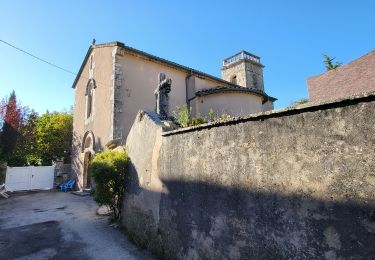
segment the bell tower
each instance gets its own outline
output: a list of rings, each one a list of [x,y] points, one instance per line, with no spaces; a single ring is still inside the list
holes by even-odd
[[[245,51],[241,51],[223,60],[223,65],[221,70],[222,78],[223,79],[237,85],[247,88],[260,90],[260,91],[264,92],[263,70],[264,66],[260,62],[260,57],[257,56]]]

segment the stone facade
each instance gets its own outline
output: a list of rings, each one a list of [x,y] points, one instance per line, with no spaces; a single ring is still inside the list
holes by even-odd
[[[72,176],[77,179],[78,189],[85,189],[88,182],[86,178],[87,162],[88,158],[92,158],[95,153],[101,151],[106,143],[113,139],[113,99],[111,99],[113,96],[113,67],[112,48],[96,46],[88,53],[86,61],[82,66],[80,74],[75,83],[75,98],[74,105],[73,128],[72,163]],[[87,116],[87,85],[94,79],[96,87],[93,89],[92,108],[91,116]]]
[[[375,126],[368,120],[375,117],[375,94],[333,102],[303,106],[297,109],[288,109],[260,114],[220,123],[170,131],[152,113],[142,112],[138,115],[127,139],[127,147],[132,163],[129,170],[129,180],[125,197],[122,222],[132,239],[164,259],[372,259],[375,254],[375,145]]]
[[[66,181],[71,179],[72,175],[71,177],[72,165],[70,164],[66,164],[62,161],[57,161],[55,162],[54,175],[54,180],[55,184],[60,184]]]
[[[347,64],[317,76],[308,78],[307,81],[309,96],[310,101],[314,102],[327,100],[368,92],[375,91],[375,49],[367,54]]]
[[[264,91],[263,68],[264,66],[258,62],[248,59],[239,56],[239,59],[228,63],[223,65],[222,70],[221,68],[222,78],[225,80],[246,88],[255,89],[259,90]]]

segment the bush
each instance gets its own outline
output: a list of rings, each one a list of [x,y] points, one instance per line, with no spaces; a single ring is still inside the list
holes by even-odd
[[[309,100],[304,98],[301,99],[297,101],[292,102],[289,108],[295,108],[303,104],[305,104],[309,102]]]
[[[114,220],[119,220],[121,216],[121,206],[125,190],[125,181],[127,170],[127,166],[129,162],[129,158],[124,151],[107,150],[94,156],[89,168],[91,176],[95,179],[96,187],[94,193],[94,199],[98,204],[109,206],[112,210]]]
[[[188,127],[189,125],[191,111],[191,107],[190,110],[189,110],[186,104],[182,107],[177,106],[175,111],[172,112],[173,117],[175,122],[182,126],[183,127]]]
[[[197,126],[203,124],[207,122],[204,117],[203,117],[197,116],[199,117],[193,118],[191,119],[189,123],[189,126]]]
[[[190,119],[191,111],[191,107],[189,110],[186,104],[182,107],[183,108],[177,106],[175,111],[172,112],[173,117],[175,122],[179,124],[179,125],[183,127],[196,126],[205,123],[207,123],[207,119],[199,114],[198,113],[197,117]]]
[[[220,115],[218,114],[211,108],[208,113],[209,122],[217,122],[229,120],[233,117],[225,112],[224,112],[221,114]]]

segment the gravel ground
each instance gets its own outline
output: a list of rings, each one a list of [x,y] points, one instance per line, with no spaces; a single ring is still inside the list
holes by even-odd
[[[108,225],[108,218],[96,215],[97,205],[90,196],[82,197],[67,193],[52,191],[12,194],[9,199],[0,199],[0,259],[112,259],[153,259],[148,253],[136,247],[117,229]]]

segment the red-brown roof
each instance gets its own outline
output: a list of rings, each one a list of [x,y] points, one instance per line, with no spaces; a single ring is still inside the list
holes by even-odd
[[[365,55],[347,64],[317,76],[311,77],[307,79],[308,88],[310,101],[318,101],[327,100],[344,97],[357,94],[370,92],[375,90],[375,49]]]

